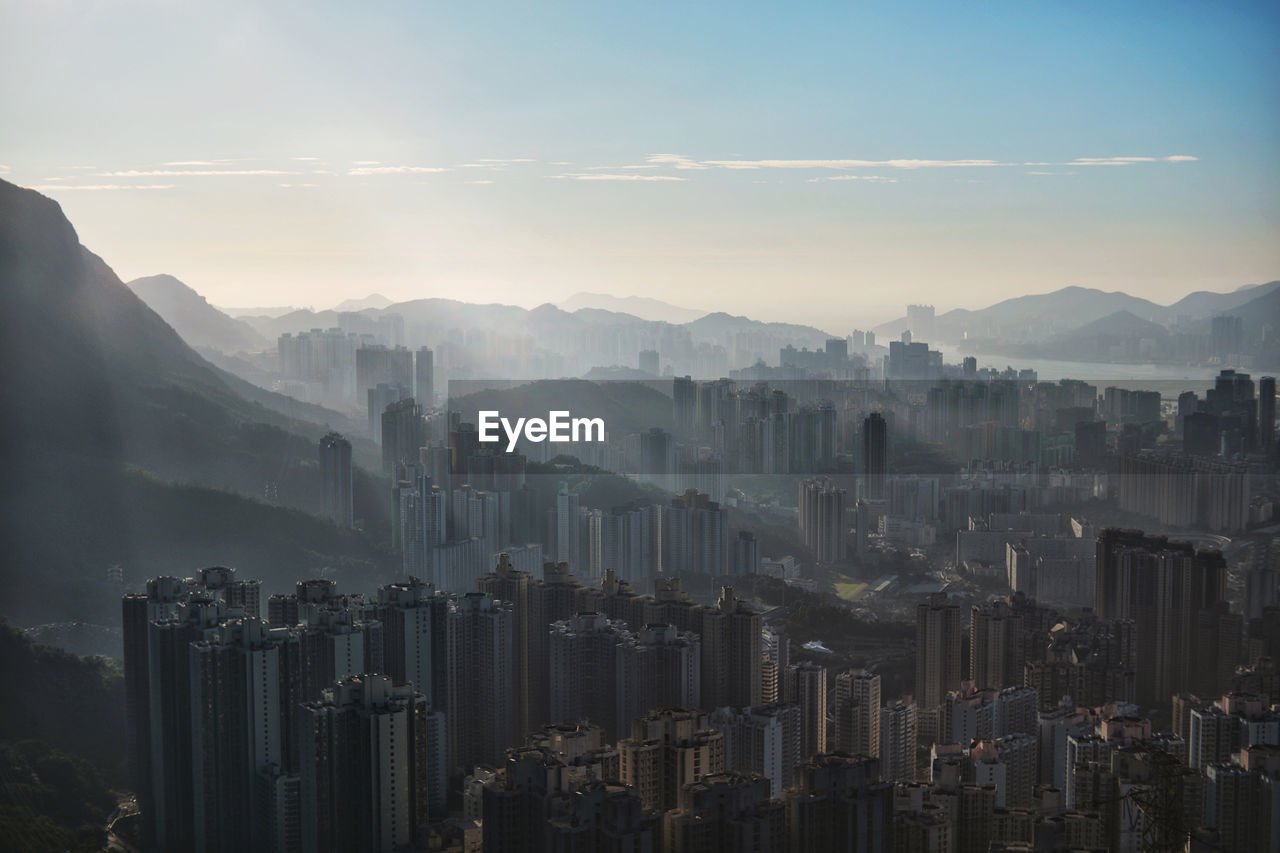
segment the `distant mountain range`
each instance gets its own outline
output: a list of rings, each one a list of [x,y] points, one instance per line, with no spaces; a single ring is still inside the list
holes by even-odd
[[[1117,358],[1113,354],[1122,351],[1129,342],[1159,341],[1168,337],[1170,333],[1164,326],[1141,318],[1126,310],[1121,310],[1076,328],[1050,335],[1038,341],[1009,343],[999,346],[999,350],[1014,357],[1046,358],[1074,361],[1091,361],[1095,359]]]
[[[738,333],[760,332],[781,337],[795,346],[822,347],[831,334],[809,326],[764,322],[722,313],[707,314],[693,321],[676,324],[644,319],[631,314],[596,308],[579,308],[571,312],[548,302],[531,309],[510,305],[469,303],[450,299],[429,298],[391,304],[382,309],[365,309],[360,312],[372,320],[383,314],[399,314],[407,326],[425,340],[443,340],[453,331],[481,330],[501,332],[510,336],[531,335],[546,348],[564,352],[571,350],[588,330],[652,327],[674,325],[689,331],[694,343],[720,343]],[[264,337],[274,340],[284,333],[295,333],[315,328],[331,328],[339,325],[338,311],[297,310],[278,317],[241,317]]]
[[[581,307],[571,311],[547,303],[532,309],[496,304],[480,304],[434,298],[395,303],[378,294],[342,302],[336,308],[319,311],[295,308],[278,315],[245,313],[234,318],[211,305],[190,286],[167,274],[132,281],[129,286],[176,330],[187,343],[195,347],[208,347],[226,354],[272,347],[281,334],[339,326],[341,313],[363,313],[372,320],[384,313],[399,314],[410,325],[429,338],[445,336],[450,330],[504,328],[512,334],[529,333],[543,336],[550,343],[571,341],[584,329],[593,326],[648,324],[667,321],[648,320],[628,313],[596,307]],[[658,305],[666,304],[634,297],[614,300],[618,304],[648,302]],[[800,336],[816,339],[824,335],[820,331],[800,328]],[[737,318],[740,323],[752,324],[745,318]]]
[[[380,294],[375,293],[362,298],[345,300],[336,306],[332,310],[339,312],[356,311],[385,308],[393,304],[392,300]]]
[[[231,317],[238,318],[257,316],[264,317],[278,317],[299,310],[299,306],[257,306],[253,307],[219,307],[219,310]]]
[[[572,313],[584,309],[595,309],[616,313],[628,314],[641,319],[669,323],[676,325],[689,322],[703,316],[709,312],[676,306],[653,298],[637,296],[620,297],[607,294],[587,292],[580,292],[556,304],[560,309]]]
[[[956,309],[942,313],[935,318],[936,342],[955,343],[967,339],[992,339],[1015,340],[1033,330],[1041,338],[1079,329],[1089,324],[1120,313],[1167,328],[1175,324],[1206,320],[1216,314],[1231,313],[1242,317],[1268,305],[1267,296],[1280,288],[1280,280],[1265,284],[1245,286],[1229,293],[1195,292],[1167,306],[1120,292],[1106,292],[1096,289],[1072,286],[1044,294],[1034,294],[1004,300],[982,309]],[[908,318],[903,317],[876,327],[873,331],[887,339],[897,338],[908,326]],[[1273,312],[1272,321],[1279,319]]]
[[[251,307],[220,307],[220,311],[234,318],[253,317],[264,317],[273,318],[301,310],[311,310],[303,309],[298,306],[267,306]],[[391,299],[377,293],[361,298],[347,299],[330,309],[336,312],[360,311],[371,308],[383,308],[393,303]]]
[[[741,334],[759,334],[778,344],[820,349],[833,334],[811,326],[764,322],[724,312],[704,313],[644,297],[621,297],[581,292],[556,305],[548,303],[532,308],[431,298],[395,303],[378,294],[346,301],[330,310],[293,309],[278,315],[266,313],[232,317],[210,305],[193,290],[170,276],[156,276],[131,282],[131,286],[192,345],[231,354],[244,350],[269,348],[281,334],[339,326],[339,312],[361,313],[373,321],[386,312],[402,316],[412,339],[440,340],[457,331],[502,329],[509,335],[533,335],[543,348],[569,354],[590,330],[659,332],[655,327],[675,326],[688,331],[695,343],[725,344]],[[1254,338],[1263,325],[1280,326],[1280,280],[1223,293],[1197,291],[1167,306],[1124,293],[1077,287],[1007,299],[981,309],[956,309],[937,315],[931,344],[962,344],[975,351],[1027,357],[1063,358],[1083,352],[1104,353],[1098,342],[1118,343],[1124,337],[1158,338],[1172,328],[1195,333],[1207,333],[1212,316],[1227,313],[1244,318],[1246,334]],[[906,317],[873,328],[882,345],[898,337],[909,325]]]
[[[116,622],[121,589],[107,582],[106,567],[119,563],[130,584],[158,574],[188,573],[203,565],[233,564],[271,589],[284,590],[298,578],[328,573],[367,585],[391,566],[387,555],[357,533],[341,530],[309,514],[321,508],[316,439],[332,427],[349,431],[353,425],[340,415],[257,388],[207,363],[97,257],[84,248],[56,202],[0,180],[0,344],[8,370],[0,392],[9,440],[2,442],[6,476],[0,480],[0,552],[6,556],[0,576],[0,612],[21,624],[64,621]],[[388,524],[385,488],[361,470],[356,477],[357,513],[374,526]],[[358,460],[376,466],[376,448],[358,439],[352,441]]]

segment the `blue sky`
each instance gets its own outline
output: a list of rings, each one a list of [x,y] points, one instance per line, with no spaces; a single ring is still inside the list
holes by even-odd
[[[219,305],[327,305],[376,290],[396,299],[435,296],[533,305],[584,290],[645,294],[683,305],[814,323],[836,331],[891,318],[909,301],[932,301],[942,310],[1075,284],[1172,301],[1195,289],[1225,290],[1280,275],[1280,7],[1273,3],[698,4],[637,3],[213,3],[0,1],[0,175],[59,199],[87,244],[126,278],[165,271],[177,275]]]

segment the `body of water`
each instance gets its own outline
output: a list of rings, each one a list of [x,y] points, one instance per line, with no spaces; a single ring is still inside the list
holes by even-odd
[[[1183,391],[1191,390],[1201,394],[1212,386],[1220,368],[1206,366],[1104,363],[1100,362],[1066,361],[963,352],[954,347],[945,345],[931,346],[942,353],[946,364],[959,364],[966,355],[975,355],[979,368],[1005,369],[1009,367],[1035,370],[1040,381],[1054,381],[1068,378],[1082,380],[1098,385],[1100,390],[1108,386],[1157,390],[1165,396],[1175,397]]]

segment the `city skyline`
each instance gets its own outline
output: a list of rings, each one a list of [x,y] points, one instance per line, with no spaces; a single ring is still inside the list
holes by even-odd
[[[126,2],[84,13],[55,5],[20,9],[5,36],[5,95],[16,119],[0,135],[0,176],[58,199],[80,228],[80,237],[129,278],[169,271],[220,305],[327,305],[377,291],[396,301],[434,296],[532,307],[583,291],[646,295],[695,309],[733,302],[734,312],[830,327],[863,327],[899,317],[903,290],[942,309],[1075,285],[1122,291],[1166,304],[1195,289],[1230,290],[1276,278],[1277,173],[1276,61],[1266,48],[1276,12],[1260,4],[1227,9],[1108,7],[1105,15],[1003,6],[976,13],[932,5],[913,10],[811,8],[780,16],[761,6],[638,13],[614,9],[588,19],[570,6],[441,12],[403,5],[367,14],[327,5],[314,14],[244,5],[173,10]],[[16,73],[37,63],[50,73]]]
[[[699,852],[758,828],[777,850],[972,850],[1035,837],[1038,849],[1123,849],[1204,841],[1225,852],[1273,848],[1272,791],[1280,778],[1280,526],[1276,522],[1275,287],[1244,300],[1189,299],[1169,329],[1122,310],[1081,327],[1099,356],[1197,366],[1195,372],[1152,389],[947,358],[926,341],[949,331],[931,306],[911,305],[899,340],[710,317],[710,340],[675,325],[493,307],[434,304],[336,316],[338,326],[270,335],[220,314],[174,280],[127,285],[85,248],[51,199],[0,180],[0,252],[13,275],[5,341],[23,356],[8,383],[18,433],[5,534],[18,556],[5,576],[5,655],[26,684],[0,738],[4,758],[67,811],[0,809],[0,836],[28,849],[103,848],[295,851],[395,848],[529,852],[618,840],[637,849]],[[564,409],[608,418],[604,439],[558,448],[529,436],[513,450],[486,446],[471,412],[544,413]],[[1065,293],[1052,308],[972,326],[1018,337],[1060,329],[1081,293]],[[453,380],[512,371],[531,377],[460,397]],[[53,654],[36,642],[123,662]]]
[[[6,424],[0,588],[0,670],[14,686],[0,706],[0,852],[685,853],[968,853],[1093,850],[1280,851],[1280,50],[1280,4],[771,3],[521,4],[0,0],[0,320]]]

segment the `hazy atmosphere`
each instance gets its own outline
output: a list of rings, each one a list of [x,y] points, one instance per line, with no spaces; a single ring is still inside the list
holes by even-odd
[[[1280,853],[1280,5],[1269,3],[529,3],[0,0],[0,675],[0,853]]]
[[[1165,305],[1197,289],[1224,290],[1269,281],[1280,266],[1280,61],[1274,49],[1278,8],[1269,3],[1042,5],[743,4],[309,3],[8,2],[0,6],[0,95],[8,107],[0,134],[0,175],[58,199],[89,243],[127,278],[172,272],[219,306],[331,306],[349,296],[378,292],[398,301],[435,295],[531,306],[579,292],[644,293],[673,303],[834,327],[874,324],[898,315],[902,288],[940,310],[1073,285],[1125,291]]]

